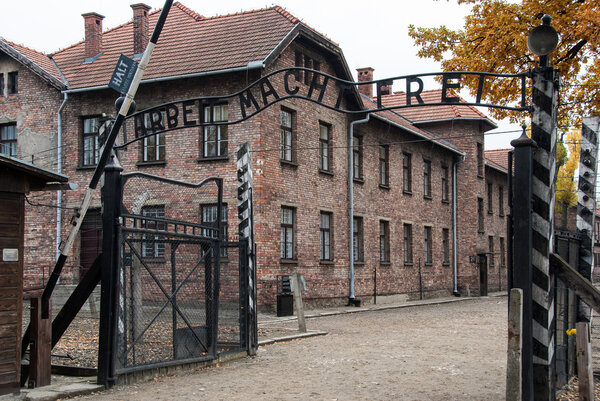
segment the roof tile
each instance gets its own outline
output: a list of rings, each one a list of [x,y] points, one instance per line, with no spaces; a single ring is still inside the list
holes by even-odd
[[[479,119],[486,120],[491,126],[496,126],[495,122],[488,117],[473,106],[454,104],[450,105],[423,106],[398,109],[395,111],[413,123],[425,122],[458,118]],[[402,106],[406,105],[406,94],[403,92],[396,92],[393,94],[382,96],[382,104],[387,107],[396,106]],[[425,103],[441,103],[442,89],[435,90],[423,91],[420,95]],[[461,103],[465,103],[465,100],[459,97]]]
[[[246,66],[251,62],[264,60],[269,54],[294,27],[298,23],[297,19],[279,7],[274,7],[214,17],[203,17],[179,3],[175,3],[169,14],[159,40],[152,54],[152,61],[145,72],[144,79],[149,79],[213,71]],[[107,84],[120,55],[133,56],[133,23],[130,21],[103,33],[103,54],[93,63],[83,64],[85,43],[81,42],[57,52],[53,56],[70,85],[70,90]],[[160,9],[149,14],[149,25],[154,26],[158,17]]]

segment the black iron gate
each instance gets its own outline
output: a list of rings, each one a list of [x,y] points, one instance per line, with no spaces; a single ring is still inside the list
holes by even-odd
[[[564,386],[575,373],[576,356],[575,339],[567,335],[567,330],[574,328],[576,320],[576,295],[559,279],[555,279],[555,320],[556,324],[555,339],[555,364],[556,386],[558,388]],[[574,231],[555,229],[554,233],[555,247],[556,253],[573,266],[578,266],[579,252],[581,236]]]
[[[104,234],[103,256],[115,263],[102,275],[102,309],[107,318],[100,323],[98,381],[110,385],[117,376],[136,371],[216,359],[221,353],[232,351],[250,351],[249,336],[251,317],[247,314],[248,272],[247,242],[228,241],[228,205],[223,202],[223,183],[221,178],[210,178],[198,184],[187,183],[141,173],[122,174],[119,167],[107,166],[103,190]]]

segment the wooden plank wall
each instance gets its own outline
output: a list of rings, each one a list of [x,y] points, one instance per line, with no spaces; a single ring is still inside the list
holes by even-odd
[[[22,299],[24,221],[24,195],[19,193],[0,192],[0,395],[19,391]],[[18,261],[14,262],[3,261],[3,250],[6,248],[18,249]]]

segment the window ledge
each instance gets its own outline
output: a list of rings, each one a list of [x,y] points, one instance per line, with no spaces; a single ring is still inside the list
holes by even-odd
[[[386,190],[390,190],[390,186],[389,185],[379,184],[379,188]]]
[[[293,167],[291,168],[296,168],[298,167],[298,163],[297,162],[283,159],[280,159],[280,164],[286,166]]]
[[[321,265],[334,265],[334,261],[332,260],[320,260],[319,263]]]
[[[442,199],[441,202],[445,204],[449,204],[451,202],[447,199]]]
[[[297,265],[299,263],[297,259],[280,259],[280,264],[292,264]]]
[[[360,184],[364,184],[365,180],[362,178],[353,178],[353,182]]]
[[[493,215],[494,213],[490,211],[488,211],[488,215]]]
[[[483,175],[479,175],[478,173],[477,177],[480,179],[484,179],[484,176]]]
[[[80,166],[76,167],[76,170],[83,170],[81,171],[88,170],[95,170],[96,166],[97,165],[88,165],[84,166]]]
[[[167,162],[164,160],[160,160],[162,161],[141,161],[136,163],[136,167],[143,167],[162,166],[166,166]]]
[[[412,196],[412,191],[407,190],[403,190],[403,194]]]
[[[166,259],[163,257],[142,257],[142,260],[149,263],[166,263]]]
[[[424,195],[423,198],[427,200],[432,200],[432,196],[430,195]]]
[[[429,267],[433,266],[433,262],[425,262],[424,265],[425,267]]]
[[[328,170],[319,169],[318,171],[320,174],[333,177],[334,175],[334,173],[332,171]]]
[[[365,262],[363,261],[354,261],[354,265],[357,266],[364,266],[365,264]]]
[[[392,263],[389,261],[381,261],[378,263],[382,266],[390,266]]]
[[[412,267],[414,266],[413,262],[404,262],[404,266],[407,267],[411,268]]]
[[[450,267],[450,263],[448,262],[444,262],[441,264],[445,267]]]
[[[225,155],[225,156],[203,157],[200,157],[195,160],[199,163],[204,162],[223,161],[227,161],[229,160],[229,156]]]

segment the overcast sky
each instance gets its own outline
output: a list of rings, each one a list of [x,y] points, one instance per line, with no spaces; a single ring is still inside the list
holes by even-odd
[[[417,49],[408,35],[408,25],[431,27],[444,24],[451,28],[463,27],[464,18],[469,12],[469,6],[456,4],[456,0],[371,0],[367,1],[311,0],[281,0],[271,3],[260,0],[227,0],[223,1],[181,0],[182,4],[204,16],[211,16],[279,5],[307,24],[339,44],[352,71],[363,66],[375,68],[375,79],[416,73],[435,72],[442,70],[438,64],[428,59],[421,59],[416,56]],[[137,0],[62,0],[58,1],[36,0],[4,0],[0,17],[0,35],[6,39],[46,53],[50,53],[82,40],[84,36],[82,13],[95,12],[104,15],[103,29],[110,29],[132,19],[130,4],[141,2]],[[519,135],[513,134],[486,135],[486,148],[496,148],[509,147],[509,141]],[[143,2],[155,9],[164,6],[164,0],[147,0]],[[505,131],[515,129],[502,122],[500,130]],[[430,86],[424,89],[434,89]]]

